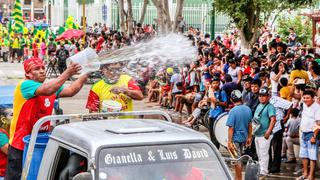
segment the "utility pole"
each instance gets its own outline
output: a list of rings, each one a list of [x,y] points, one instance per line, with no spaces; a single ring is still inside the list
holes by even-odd
[[[210,32],[211,36],[210,36],[212,41],[213,40],[215,39],[215,8],[213,2],[212,4],[212,10],[210,14],[211,14],[211,21]]]
[[[117,30],[120,30],[120,12],[119,1],[117,4]]]
[[[86,5],[86,0],[82,0],[83,6],[83,14],[82,18],[83,16],[82,21],[84,34],[83,41],[84,45],[85,43],[86,29],[86,12],[85,11],[86,7],[85,3]]]

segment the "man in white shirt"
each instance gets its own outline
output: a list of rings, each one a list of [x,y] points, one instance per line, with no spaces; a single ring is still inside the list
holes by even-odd
[[[314,91],[312,91],[308,90],[303,93],[303,105],[302,109],[300,129],[302,133],[301,137],[300,138],[300,150],[299,157],[302,158],[303,166],[303,174],[301,178],[303,178],[314,179],[315,169],[315,167],[317,159],[319,140],[317,140],[317,133],[314,133],[316,126],[320,124],[320,105],[314,101],[315,94]],[[308,170],[308,164],[310,160],[310,170]]]

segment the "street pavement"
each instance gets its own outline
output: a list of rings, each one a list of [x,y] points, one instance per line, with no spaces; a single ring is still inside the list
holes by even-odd
[[[90,84],[85,84],[84,86],[77,95],[71,98],[62,98],[60,101],[60,106],[63,110],[63,114],[79,114],[88,113],[88,111],[85,107],[89,91],[92,85]],[[0,85],[15,85],[24,78],[24,74],[23,67],[22,63],[8,63],[0,62]],[[265,179],[274,180],[280,179],[285,180],[294,179],[299,176],[295,172],[301,168],[300,164],[287,164],[283,163],[281,168],[282,173],[274,174],[270,175]],[[134,101],[134,110],[147,110],[162,109],[154,103],[147,103],[146,99],[142,101]],[[225,148],[220,148],[220,151],[223,156],[229,156]],[[205,128],[201,127],[199,130],[208,136],[208,132]],[[181,116],[181,120],[176,118],[173,120],[178,123],[182,120],[186,118],[186,116]],[[320,171],[318,168],[317,173],[316,179],[320,179]],[[65,86],[67,86],[72,82],[68,81]],[[172,111],[166,111],[170,114],[172,114]],[[51,81],[48,78],[47,81]]]

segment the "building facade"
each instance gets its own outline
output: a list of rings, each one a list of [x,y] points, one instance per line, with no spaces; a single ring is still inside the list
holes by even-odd
[[[84,1],[91,1],[89,5],[88,3],[85,8],[87,23],[90,27],[95,23],[101,23],[113,28],[114,29],[119,29],[119,9],[118,5],[115,0],[48,0],[45,5],[45,9],[49,9],[46,12],[49,22],[53,26],[60,26],[64,24],[68,16],[73,16],[76,22],[77,21],[80,25],[81,23],[83,7],[82,5]],[[211,19],[209,15],[212,7],[210,1],[189,0],[185,0],[183,12],[183,15],[188,27],[192,26],[193,27],[201,29],[204,32],[209,32],[210,30]],[[150,2],[148,5],[145,17],[144,23],[147,24],[153,25],[156,23],[157,13],[156,7]],[[229,23],[229,18],[220,14],[216,14],[215,27],[215,32],[220,33],[224,31]],[[134,22],[138,22],[140,18],[143,4],[143,0],[133,0],[133,8],[132,6]],[[173,21],[176,5],[176,0],[169,0],[169,7],[170,15]]]

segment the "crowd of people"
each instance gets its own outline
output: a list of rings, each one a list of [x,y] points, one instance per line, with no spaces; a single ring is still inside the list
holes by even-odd
[[[142,27],[139,23],[134,29],[133,34],[128,35],[118,31],[114,31],[100,23],[95,23],[94,25],[88,27],[85,38],[80,37],[64,40],[64,39],[56,41],[57,34],[51,34],[46,38],[44,37],[44,33],[40,34],[28,33],[10,33],[3,31],[0,38],[1,46],[1,56],[3,61],[12,63],[17,62],[19,63],[31,57],[38,57],[46,63],[50,61],[57,60],[58,68],[60,75],[66,68],[66,59],[71,56],[72,56],[88,47],[95,49],[99,53],[102,51],[106,52],[114,50],[137,43],[143,39],[149,38],[155,34],[155,32],[150,24]]]
[[[199,123],[199,119],[206,114],[206,121],[204,125],[208,128],[212,142],[219,148],[219,143],[216,138],[213,129],[214,123],[222,113],[229,112],[227,121],[228,131],[228,150],[240,155],[247,154],[259,160],[261,176],[265,176],[271,173],[277,173],[281,171],[281,163],[297,163],[296,156],[302,160],[303,171],[299,179],[314,179],[316,165],[318,158],[320,115],[320,61],[318,51],[311,48],[307,49],[296,40],[297,36],[291,27],[289,37],[281,37],[264,29],[260,38],[254,45],[251,54],[241,54],[241,41],[236,31],[216,37],[212,41],[209,34],[203,34],[197,29],[190,27],[186,35],[198,49],[197,59],[190,63],[186,63],[178,66],[169,64],[161,68],[149,70],[139,87],[132,77],[120,74],[123,64],[117,62],[112,69],[103,66],[101,69],[105,77],[92,86],[86,107],[92,112],[101,112],[101,101],[115,97],[122,99],[114,95],[125,94],[131,101],[123,100],[124,105],[131,104],[123,110],[132,110],[132,99],[142,100],[143,96],[139,90],[147,84],[146,94],[148,102],[158,102],[159,106],[169,110],[173,116],[180,116],[185,113],[189,116],[179,123],[192,128]],[[24,98],[30,99],[36,96],[52,95],[56,98],[56,91],[61,96],[72,96],[79,91],[87,77],[85,76],[75,83],[76,89],[72,93],[62,86],[66,80],[81,69],[77,64],[66,68],[66,59],[87,47],[95,49],[97,53],[103,53],[138,43],[143,39],[153,38],[155,32],[150,25],[136,27],[133,34],[128,35],[97,24],[90,31],[85,38],[74,39],[56,42],[54,38],[35,38],[31,35],[16,34],[7,41],[2,36],[2,53],[8,53],[10,62],[27,60],[24,64],[27,77],[33,81],[24,80],[24,86],[30,87],[30,92],[20,86],[18,90],[25,94]],[[45,79],[36,79],[33,68],[38,67],[43,71],[45,62],[51,61],[51,57],[57,58],[60,75],[54,90],[41,82]],[[9,145],[9,152],[22,156],[21,152],[22,146],[19,138]],[[241,164],[236,164],[236,178],[241,180]],[[300,146],[300,155],[294,154],[294,143]],[[127,88],[114,88],[115,84],[121,81]],[[18,115],[13,123],[21,121]],[[15,130],[9,134],[20,134]],[[9,171],[9,176],[16,176]]]
[[[229,112],[227,124],[231,130],[229,132],[228,149],[236,150],[241,154],[245,153],[259,160],[261,176],[269,173],[279,173],[281,169],[281,163],[297,163],[296,157],[302,158],[303,170],[301,179],[314,179],[315,167],[317,160],[319,142],[318,131],[320,123],[320,89],[320,59],[320,55],[312,48],[308,49],[296,40],[297,36],[291,27],[289,37],[281,37],[266,30],[254,45],[251,54],[247,55],[241,54],[240,46],[241,42],[236,31],[217,37],[211,41],[209,34],[202,35],[197,29],[190,28],[187,35],[198,48],[198,59],[191,63],[180,66],[167,66],[159,70],[149,83],[148,102],[158,102],[160,106],[171,111],[172,116],[180,116],[186,112],[189,117],[180,123],[190,127],[195,126],[207,110],[207,118],[211,141],[219,147],[213,131],[213,124],[222,113]],[[294,154],[294,144],[300,145],[300,154]],[[242,179],[239,173],[237,178]]]

